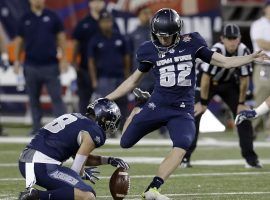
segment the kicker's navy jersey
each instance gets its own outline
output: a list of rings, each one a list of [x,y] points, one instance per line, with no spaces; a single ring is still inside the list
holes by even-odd
[[[71,114],[65,114],[57,118],[40,129],[36,136],[35,136],[27,147],[33,149],[37,150],[46,155],[58,161],[63,162],[72,156],[75,156],[80,146],[81,140],[81,131],[85,131],[89,133],[97,148],[101,146],[105,143],[106,136],[103,130],[95,121],[84,116],[78,113],[73,113]]]
[[[141,45],[137,52],[137,59],[140,64],[139,65],[138,70],[142,72],[147,72],[152,69],[155,77],[155,86],[154,91],[152,94],[152,98],[159,99],[158,101],[163,104],[174,105],[178,106],[193,105],[194,103],[194,94],[196,74],[195,73],[195,61],[197,57],[206,62],[210,63],[213,53],[207,46],[205,40],[201,37],[199,33],[195,32],[188,34],[182,35],[179,44],[174,48],[170,49],[167,53],[163,54],[157,50],[157,49],[151,41],[147,41]]]

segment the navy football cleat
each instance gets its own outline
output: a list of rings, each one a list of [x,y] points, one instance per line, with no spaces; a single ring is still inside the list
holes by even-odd
[[[39,198],[38,191],[34,188],[31,188],[27,189],[25,191],[21,192],[19,196],[19,200],[39,200]]]
[[[149,92],[145,91],[143,91],[139,88],[135,88],[133,91],[134,96],[135,94],[136,107],[142,107],[148,100],[151,96]]]

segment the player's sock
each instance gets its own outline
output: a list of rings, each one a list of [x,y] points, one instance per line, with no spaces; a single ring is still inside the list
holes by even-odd
[[[147,192],[150,188],[154,188],[154,187],[158,189],[160,188],[163,183],[164,185],[164,180],[161,178],[157,176],[156,175],[153,179],[153,180],[147,188],[145,192]]]
[[[63,187],[65,188],[60,188],[55,190],[41,191],[39,189],[39,194],[40,200],[54,200],[63,199],[63,194],[65,200],[74,200],[74,188],[70,187]]]

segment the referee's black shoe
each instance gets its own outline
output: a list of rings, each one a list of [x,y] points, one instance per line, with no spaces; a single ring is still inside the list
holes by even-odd
[[[192,165],[190,164],[190,160],[186,158],[183,158],[183,159],[180,165],[180,168],[192,168]]]
[[[256,161],[247,161],[245,167],[246,168],[259,168],[257,169],[262,168],[262,166],[258,160],[254,160]]]

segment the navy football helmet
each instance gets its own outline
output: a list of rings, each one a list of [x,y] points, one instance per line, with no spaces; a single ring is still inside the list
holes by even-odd
[[[169,49],[173,48],[179,43],[180,39],[180,33],[182,29],[183,26],[183,22],[178,14],[175,10],[168,8],[163,8],[156,12],[151,21],[151,39],[153,43],[160,52],[162,52],[166,53]],[[171,45],[169,47],[165,47],[161,45],[157,37],[158,36],[162,36],[166,37],[173,36],[173,40]]]
[[[87,111],[86,116],[89,117],[94,116],[97,123],[106,133],[112,134],[117,131],[118,128],[120,123],[121,113],[119,108],[115,102],[110,100],[106,98],[100,98],[91,103],[87,106]]]

